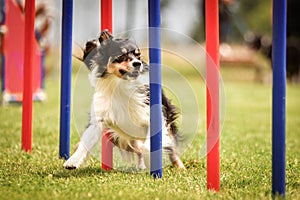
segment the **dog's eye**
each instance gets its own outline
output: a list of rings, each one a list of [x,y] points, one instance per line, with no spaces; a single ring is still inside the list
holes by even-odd
[[[118,56],[114,59],[113,63],[114,62],[120,63],[126,61],[127,57],[127,55],[125,54]]]
[[[139,51],[135,50],[131,52],[137,59],[140,59],[141,57],[141,53]]]
[[[141,57],[141,53],[137,53],[139,54],[135,54],[135,57],[138,59],[142,58]]]

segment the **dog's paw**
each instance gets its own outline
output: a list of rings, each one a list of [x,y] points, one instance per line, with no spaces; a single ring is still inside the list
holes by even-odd
[[[180,159],[178,158],[177,160],[173,161],[172,165],[173,163],[173,166],[177,167],[177,168],[182,170],[186,170],[185,166],[184,165]]]
[[[63,167],[70,170],[79,168],[79,167],[81,163],[79,160],[73,157],[70,157],[64,164],[63,166],[65,166]]]
[[[145,166],[144,160],[142,163],[138,163],[138,167],[137,165],[138,170],[143,170],[147,169],[146,164]]]
[[[63,164],[64,168],[69,169],[76,169],[80,167],[84,162],[89,153],[88,152],[84,146],[79,144],[77,149],[73,155]]]

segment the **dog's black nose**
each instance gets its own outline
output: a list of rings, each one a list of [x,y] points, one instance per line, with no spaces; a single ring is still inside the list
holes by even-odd
[[[141,62],[133,62],[132,64],[134,68],[138,68],[141,67]]]

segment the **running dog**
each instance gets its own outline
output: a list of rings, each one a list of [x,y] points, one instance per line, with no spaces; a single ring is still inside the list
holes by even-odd
[[[73,155],[64,163],[64,167],[68,169],[75,169],[81,166],[90,152],[97,143],[101,136],[104,130],[110,134],[110,140],[121,149],[127,151],[136,153],[138,157],[138,168],[143,169],[146,167],[144,160],[144,155],[149,153],[149,145],[144,141],[149,138],[150,116],[150,108],[149,104],[150,100],[149,83],[149,67],[141,58],[141,52],[137,44],[129,39],[115,38],[106,30],[100,34],[99,38],[87,42],[83,51],[83,56],[82,60],[90,71],[89,77],[92,86],[95,90],[90,111],[90,118],[89,123],[80,141],[77,149]],[[183,164],[178,155],[177,149],[178,143],[178,130],[175,122],[178,116],[178,110],[162,92],[162,144],[164,152],[168,155],[170,160],[173,165],[179,168],[185,169]]]

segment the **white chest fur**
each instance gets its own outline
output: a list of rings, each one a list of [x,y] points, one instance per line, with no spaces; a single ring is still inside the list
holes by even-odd
[[[96,119],[98,123],[102,123],[104,127],[108,127],[118,133],[121,137],[129,139],[145,139],[147,135],[149,126],[149,106],[144,103],[146,99],[146,94],[139,92],[139,89],[143,84],[137,80],[131,81],[121,79],[114,76],[109,76],[107,77],[98,79],[97,83],[95,85],[95,91],[93,99],[94,109]]]

